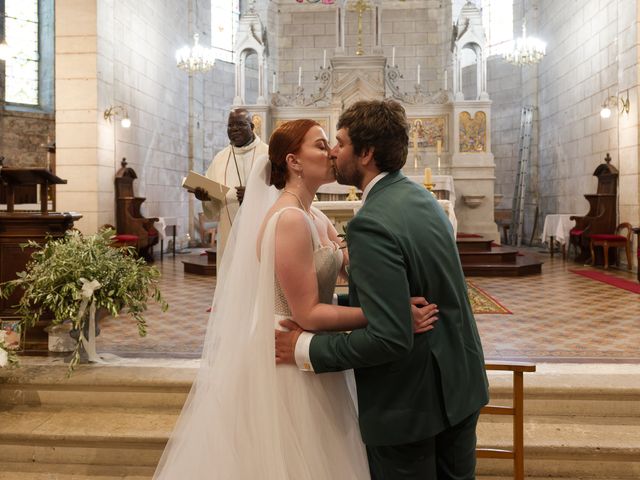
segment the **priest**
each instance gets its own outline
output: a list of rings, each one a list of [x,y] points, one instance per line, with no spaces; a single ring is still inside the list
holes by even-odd
[[[230,187],[224,200],[220,201],[208,195],[204,189],[197,188],[194,195],[203,202],[203,210],[205,215],[209,220],[218,220],[217,265],[220,265],[226,242],[234,220],[244,196],[246,182],[256,159],[261,155],[268,155],[268,146],[254,132],[254,126],[251,113],[246,108],[236,108],[231,111],[228,118],[227,132],[230,144],[218,153],[214,158],[205,175],[212,180]]]

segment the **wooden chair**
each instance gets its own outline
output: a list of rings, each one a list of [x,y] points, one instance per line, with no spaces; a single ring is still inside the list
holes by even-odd
[[[509,231],[512,220],[512,209],[494,209],[494,220],[500,229],[502,230],[501,239],[502,244],[505,245],[509,244]]]
[[[597,176],[598,182],[596,194],[584,194],[585,199],[589,202],[589,212],[583,216],[571,216],[570,220],[575,220],[576,225],[570,232],[569,251],[572,245],[575,250],[575,261],[582,262],[589,260],[589,254],[590,236],[598,234],[607,234],[615,229],[617,214],[617,190],[618,170],[610,164],[611,158],[607,152],[604,163],[599,165],[594,172],[593,176]],[[592,264],[600,263],[603,259],[591,257]]]
[[[141,212],[141,206],[145,199],[144,197],[138,197],[134,195],[133,183],[137,176],[134,170],[127,166],[126,158],[121,161],[121,167],[116,174],[115,179],[116,203],[116,229],[118,235],[123,235],[138,236],[137,247],[139,255],[149,261],[153,261],[153,246],[159,242],[159,233],[153,225],[159,218],[148,218],[143,216]]]
[[[476,448],[476,458],[513,459],[514,471],[514,480],[524,480],[524,399],[523,376],[523,372],[536,372],[536,364],[518,362],[502,363],[487,362],[485,365],[486,370],[501,371],[509,371],[513,372],[513,402],[511,407],[503,406],[487,405],[481,410],[481,414],[496,415],[508,415],[513,416],[513,448],[510,450],[502,449]]]
[[[203,212],[200,212],[198,216],[198,222],[200,238],[201,243],[205,246],[214,247],[216,243],[217,222],[208,221],[208,220]]]
[[[590,237],[590,248],[592,265],[595,265],[595,247],[602,247],[604,252],[604,268],[608,270],[609,262],[609,248],[625,248],[626,255],[627,259],[628,269],[632,270],[631,244],[632,226],[627,221],[617,226],[615,232],[612,234],[592,234]],[[626,228],[626,235],[621,234]],[[618,256],[616,256],[616,263],[618,263]]]
[[[119,234],[115,233],[111,238],[111,246],[115,248],[124,248],[131,247],[137,250],[139,238],[137,235],[123,234]],[[113,225],[109,224],[105,224],[100,227],[99,231],[110,230],[116,231],[116,229]]]

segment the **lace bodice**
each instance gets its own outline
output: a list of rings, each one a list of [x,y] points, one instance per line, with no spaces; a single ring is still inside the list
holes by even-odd
[[[336,280],[342,265],[343,259],[343,253],[335,244],[329,245],[321,245],[315,224],[311,221],[309,221],[312,234],[314,253],[314,261],[317,278],[318,286],[319,299],[321,303],[331,303],[335,287]],[[275,313],[280,316],[284,316],[291,317],[289,305],[276,277],[275,282]]]

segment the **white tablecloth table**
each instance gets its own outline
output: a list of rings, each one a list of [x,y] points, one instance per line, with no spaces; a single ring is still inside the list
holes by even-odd
[[[339,233],[342,233],[344,226],[358,211],[362,207],[362,203],[359,199],[358,201],[316,201],[311,205],[322,211],[334,224]],[[449,200],[438,200],[438,202],[445,212],[449,219],[453,227],[454,233],[454,238],[457,233],[457,220],[454,209],[454,203]]]
[[[448,200],[452,202],[455,206],[456,196],[454,185],[454,178],[450,175],[432,175],[432,181],[434,184],[433,191],[446,191],[450,194]],[[408,178],[422,186],[424,181],[424,176],[408,176]]]
[[[157,222],[154,223],[155,228],[159,231],[161,250],[160,249],[161,260],[163,259],[164,241],[167,237],[166,229],[171,226],[172,230],[172,253],[175,258],[175,250],[177,227],[177,217],[159,217]]]
[[[454,181],[452,175],[433,175],[432,178],[434,185],[433,189],[447,191],[449,195],[448,200],[452,202],[455,206],[456,196],[454,186]],[[332,183],[323,185],[319,187],[318,192],[320,194],[325,194],[330,196],[335,195],[347,195],[350,191],[352,187],[347,185],[338,184],[336,181]],[[424,176],[408,176],[408,178],[422,186],[423,184]],[[359,193],[362,193],[358,190]]]
[[[543,242],[549,242],[551,256],[553,256],[554,241],[557,241],[562,247],[564,257],[565,248],[564,247],[569,240],[570,235],[570,231],[575,225],[575,220],[570,220],[570,216],[574,216],[578,214],[550,214],[545,216],[545,219],[541,238]]]

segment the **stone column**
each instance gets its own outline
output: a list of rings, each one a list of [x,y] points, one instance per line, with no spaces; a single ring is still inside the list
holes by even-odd
[[[56,41],[55,64],[56,156],[57,174],[69,182],[57,187],[57,210],[62,211],[79,211],[84,217],[75,225],[85,233],[94,233],[103,223],[114,223],[114,188],[113,179],[115,171],[114,130],[116,122],[107,123],[102,114],[108,106],[99,103],[99,91],[105,91],[98,64],[109,63],[99,56],[98,10],[101,10],[100,20],[103,31],[113,31],[113,0],[101,0],[98,8],[98,0],[57,0],[55,11],[56,25],[55,34]],[[112,53],[112,42],[105,41],[106,51]]]

